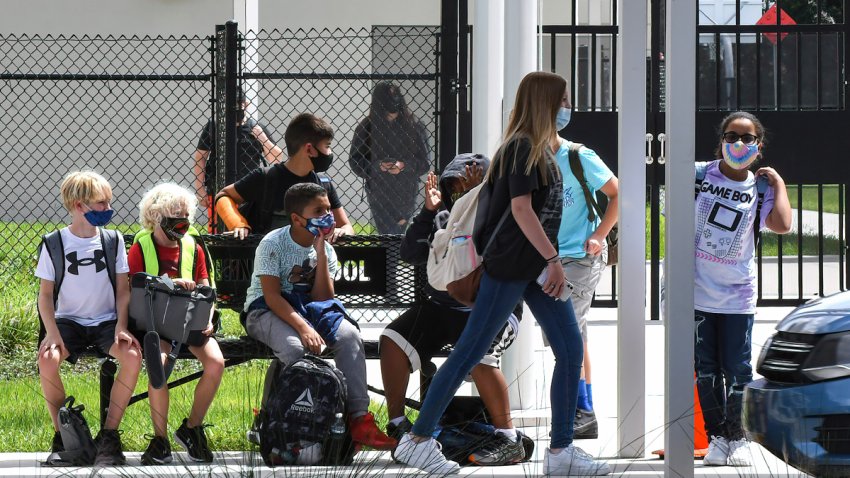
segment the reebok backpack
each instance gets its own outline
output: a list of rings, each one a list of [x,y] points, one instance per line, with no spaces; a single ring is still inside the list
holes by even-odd
[[[310,355],[306,355],[285,367],[274,359],[267,375],[266,395],[257,419],[256,429],[259,435],[261,456],[268,467],[298,464],[347,465],[352,463],[355,450],[348,427],[341,444],[332,443],[331,428],[337,414],[347,417],[346,403],[347,393],[345,379],[341,372],[323,359]],[[301,451],[310,448],[310,457],[299,457]]]

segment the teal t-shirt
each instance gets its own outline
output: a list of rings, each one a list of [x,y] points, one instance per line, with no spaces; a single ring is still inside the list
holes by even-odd
[[[588,220],[588,207],[580,183],[572,173],[569,162],[569,149],[571,142],[561,138],[561,145],[556,155],[556,159],[561,170],[563,178],[563,211],[558,236],[559,255],[563,257],[582,258],[586,256],[584,244],[597,227],[601,219],[598,215],[593,223]],[[586,147],[582,147],[579,151],[579,156],[590,192],[594,194],[610,180],[614,175],[594,151]]]

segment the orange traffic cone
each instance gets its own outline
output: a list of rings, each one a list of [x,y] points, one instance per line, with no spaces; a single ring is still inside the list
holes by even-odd
[[[707,454],[707,450],[709,446],[709,442],[705,431],[705,427],[702,410],[700,404],[697,388],[695,384],[694,389],[694,454],[694,458],[702,458]]]
[[[705,427],[702,410],[700,405],[697,387],[695,384],[694,389],[694,458],[703,458],[707,454],[709,443],[707,436],[705,432]],[[652,451],[652,453],[663,459],[665,454],[663,449]]]

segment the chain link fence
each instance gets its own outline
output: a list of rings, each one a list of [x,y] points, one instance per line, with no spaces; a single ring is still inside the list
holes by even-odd
[[[161,181],[172,181],[204,194],[204,161],[215,160],[220,131],[215,127],[216,109],[224,106],[223,88],[216,88],[225,51],[215,37],[165,37],[0,35],[0,110],[5,112],[0,121],[0,192],[5,201],[0,213],[0,278],[31,275],[40,236],[66,224],[69,219],[59,196],[59,183],[70,170],[91,169],[103,174],[113,186],[114,226],[126,233],[137,229],[137,204],[146,190]],[[421,205],[421,173],[433,168],[436,143],[439,27],[378,27],[355,30],[312,30],[247,32],[238,36],[236,81],[250,103],[245,116],[262,124],[272,139],[285,151],[283,135],[289,120],[300,112],[310,112],[327,120],[336,130],[332,148],[335,158],[329,172],[345,209],[359,233],[378,233],[361,172],[352,170],[349,161],[356,128],[369,114],[373,91],[378,83],[391,82],[403,96],[418,134],[424,153],[421,166],[413,172],[413,160],[400,156],[411,192],[386,203],[406,203],[412,212]],[[386,141],[381,127],[373,127],[370,137],[360,139],[370,145]],[[209,189],[213,193],[226,183],[213,171]],[[241,137],[247,150],[260,145],[251,142],[250,130]],[[208,225],[207,211],[199,210],[196,219],[201,226]],[[389,155],[368,158],[379,165]],[[409,138],[396,138],[401,145]]]
[[[281,147],[285,149],[282,136],[289,119],[301,112],[310,112],[326,120],[334,129],[332,148],[335,159],[328,174],[334,182],[345,209],[357,229],[369,233],[401,233],[404,229],[380,227],[383,222],[407,220],[421,204],[421,176],[432,168],[436,140],[437,78],[437,27],[376,27],[371,29],[272,31],[248,32],[240,38],[244,51],[240,83],[255,110],[249,109],[260,122],[266,121]],[[373,98],[373,91],[388,87],[399,94],[403,102],[392,122],[386,120],[397,105],[386,104],[382,97]],[[400,171],[382,171],[381,164],[404,163]]]

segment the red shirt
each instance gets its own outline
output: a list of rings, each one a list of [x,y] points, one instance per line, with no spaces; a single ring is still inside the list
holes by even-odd
[[[159,275],[166,274],[170,277],[179,277],[178,265],[180,253],[180,247],[173,247],[161,246],[155,243],[155,247],[159,266]],[[145,265],[141,247],[139,243],[135,243],[131,247],[128,253],[129,274],[132,275],[138,272],[145,272]],[[195,257],[194,282],[199,283],[204,279],[208,279],[208,272],[206,267],[205,254],[200,246],[196,245]]]

